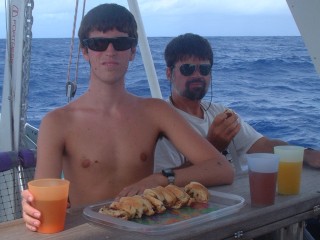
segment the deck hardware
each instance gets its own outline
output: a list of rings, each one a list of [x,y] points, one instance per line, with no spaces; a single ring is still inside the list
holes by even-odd
[[[320,205],[317,205],[313,207],[313,210],[315,214],[320,214]]]
[[[239,231],[234,233],[234,238],[237,239],[241,239],[242,238],[244,234],[243,235],[243,231]]]

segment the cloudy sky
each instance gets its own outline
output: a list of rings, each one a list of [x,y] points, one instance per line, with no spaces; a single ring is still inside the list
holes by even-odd
[[[286,0],[155,0],[138,0],[141,14],[147,36],[175,36],[182,33],[191,32],[206,36],[285,36],[300,35],[286,2]],[[34,0],[35,5],[33,11],[34,21],[32,30],[34,38],[40,38],[71,37],[72,33],[75,5],[76,0]],[[0,38],[5,38],[5,0],[0,0]],[[128,7],[126,0],[109,1],[107,0],[87,0],[86,11],[99,4],[107,2],[115,2]],[[80,22],[82,10],[82,1],[80,0],[78,19]],[[79,22],[76,26],[78,30]]]

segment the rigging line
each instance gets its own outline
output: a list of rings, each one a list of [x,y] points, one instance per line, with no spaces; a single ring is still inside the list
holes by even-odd
[[[78,74],[79,59],[80,57],[80,42],[78,45],[78,52],[76,65],[75,76],[75,81],[74,79],[75,84],[77,84]],[[82,20],[83,18],[85,13],[86,1],[86,0],[83,1],[82,16]],[[73,90],[76,91],[76,90],[77,89]]]
[[[11,123],[10,130],[12,134],[11,138],[9,138],[12,150],[13,150],[15,146],[14,145],[15,140],[14,131],[14,116],[13,105],[14,93],[13,88],[14,90],[12,75],[12,60],[13,62],[11,43],[11,6],[10,2],[7,2],[10,0],[5,0],[6,20],[6,28],[7,40],[6,44],[7,56],[7,62],[9,70],[8,72],[9,84],[9,94],[8,98],[10,105],[10,119]]]
[[[72,60],[72,56],[74,44],[74,39],[76,24],[77,17],[78,11],[78,6],[79,0],[76,0],[75,12],[74,17],[73,29],[72,33],[72,37],[70,47],[69,62],[68,66],[67,81],[67,85],[66,94],[68,98],[68,102],[70,102],[71,98],[71,93],[70,88],[72,88],[72,85],[70,83],[70,71]]]

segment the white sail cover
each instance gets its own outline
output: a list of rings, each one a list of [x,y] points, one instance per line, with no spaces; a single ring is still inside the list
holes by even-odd
[[[320,0],[309,0],[305,1],[297,0],[287,0],[287,3],[293,16],[302,37],[318,74],[320,74]]]
[[[19,146],[19,141],[21,110],[22,103],[21,99],[22,93],[22,71],[24,30],[25,8],[25,1],[19,0],[11,0],[9,3],[7,15],[7,44],[6,53],[5,70],[3,87],[0,127],[0,151],[11,151],[18,150]]]

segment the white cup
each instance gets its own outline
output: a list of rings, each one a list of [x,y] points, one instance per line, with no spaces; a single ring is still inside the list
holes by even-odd
[[[269,153],[254,153],[250,154],[245,154],[248,162],[249,174],[250,191],[251,201],[251,205],[255,207],[259,207],[266,206],[274,204],[275,200],[276,184],[277,180],[277,176],[279,161],[279,156],[275,154]]]

